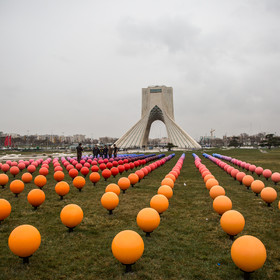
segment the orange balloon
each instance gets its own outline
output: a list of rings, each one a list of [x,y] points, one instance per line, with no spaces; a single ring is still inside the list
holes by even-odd
[[[265,187],[261,192],[261,197],[268,205],[269,207],[271,203],[275,201],[277,197],[277,193],[274,188],[270,187]]]
[[[122,264],[128,265],[133,264],[141,257],[144,251],[144,243],[140,235],[134,231],[130,230],[126,230],[119,232],[114,238],[112,242],[112,252],[115,258],[119,260]]]
[[[146,233],[146,236],[150,236],[151,231],[152,232],[159,226],[160,222],[160,216],[156,210],[152,208],[144,208],[138,213],[136,221],[137,221],[137,225]]]
[[[80,192],[84,186],[86,182],[84,178],[81,176],[76,176],[73,180],[73,184]]]
[[[53,176],[56,181],[59,182],[63,180],[64,180],[65,174],[61,171],[56,171]]]
[[[69,228],[69,232],[73,230],[72,229],[81,223],[83,219],[83,213],[82,208],[75,204],[67,204],[62,210],[60,214],[60,217],[62,222],[65,226]]]
[[[70,190],[70,187],[68,183],[64,181],[61,181],[57,183],[55,187],[56,194],[57,193],[60,197],[62,201],[64,195],[68,194]]]
[[[40,189],[32,189],[28,194],[27,199],[30,204],[36,209],[45,201],[45,193]]]
[[[177,179],[179,175],[177,171],[175,170],[173,170],[170,172],[169,173],[174,175],[176,178]]]
[[[124,194],[125,192],[130,186],[130,184],[131,184],[129,179],[125,177],[121,177],[118,181],[118,185],[123,192]]]
[[[252,272],[262,267],[266,260],[267,255],[266,254],[266,249],[263,243],[257,238],[253,236],[248,235],[244,235],[236,239],[232,245],[231,250],[231,256],[233,261],[237,267],[246,272]]]
[[[10,189],[16,196],[17,197],[19,193],[21,193],[24,189],[24,183],[20,180],[15,180],[11,182],[10,185]]]
[[[211,174],[209,174],[205,176],[204,179],[204,183],[206,183],[208,179],[212,178],[215,179],[215,177]]]
[[[33,177],[31,173],[27,172],[23,174],[22,175],[21,180],[25,183],[30,183],[32,181]]]
[[[34,180],[35,185],[40,188],[41,188],[46,185],[47,181],[46,177],[43,175],[37,175]]]
[[[225,212],[224,212],[220,220],[220,223],[222,228],[225,232],[231,236],[235,236],[236,235],[242,231],[245,225],[245,220],[242,214],[239,212],[235,210],[229,210]]]
[[[247,175],[243,172],[238,172],[236,175],[236,181],[237,179],[240,183],[241,185],[242,183],[243,178]]]
[[[153,208],[158,211],[159,215],[160,214],[167,210],[169,206],[169,204],[168,200],[165,196],[161,194],[157,194],[152,197],[150,201],[150,207]]]
[[[203,179],[208,175],[209,175],[212,173],[208,170],[204,170],[201,175]]]
[[[209,191],[213,186],[219,185],[219,183],[216,179],[212,178],[211,178],[207,180],[206,183],[206,187]]]
[[[175,175],[170,173],[166,175],[165,178],[169,178],[173,180],[174,184],[176,180],[176,179]]]
[[[218,185],[214,186],[211,188],[209,193],[212,199],[214,199],[218,196],[223,195],[225,195],[225,191],[224,188]]]
[[[110,184],[106,187],[105,192],[113,192],[118,195],[120,194],[120,189],[118,185],[113,183]]]
[[[130,181],[130,183],[132,187],[137,183],[138,183],[139,179],[138,175],[134,173],[131,173],[128,177],[128,178]]]
[[[41,236],[39,232],[34,226],[28,225],[23,225],[16,227],[11,233],[8,240],[8,244],[11,251],[16,255],[23,258],[27,258],[34,254],[39,247],[41,243]]]
[[[161,185],[167,185],[171,187],[173,190],[174,186],[174,183],[172,179],[168,178],[164,178],[161,182]]]
[[[105,192],[101,198],[101,202],[102,206],[108,210],[109,211],[109,215],[110,214],[114,213],[111,211],[113,210],[117,207],[119,203],[119,199],[118,195],[113,192]]]
[[[226,196],[222,195],[217,197],[216,197],[213,202],[213,207],[216,212],[221,215],[225,212],[232,209],[232,203],[230,199]]]
[[[254,178],[250,175],[245,175],[242,180],[242,184],[244,185],[249,189],[251,185],[254,180]]]
[[[251,184],[251,188],[256,195],[257,197],[258,195],[262,190],[265,186],[263,182],[260,180],[254,180]]]
[[[2,187],[3,189],[5,185],[9,182],[9,178],[8,175],[4,174],[0,174],[0,184]]]
[[[171,187],[167,185],[164,185],[160,187],[159,188],[157,192],[158,194],[162,194],[162,195],[166,196],[167,199],[170,199],[173,195],[173,191]]]
[[[100,179],[100,176],[98,172],[93,172],[89,175],[91,176],[89,177],[91,182],[95,185]]]
[[[11,212],[11,204],[5,199],[0,199],[0,222],[7,218],[10,214]]]

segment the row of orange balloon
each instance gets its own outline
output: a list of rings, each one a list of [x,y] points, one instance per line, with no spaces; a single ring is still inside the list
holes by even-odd
[[[213,157],[209,155],[205,154],[207,159],[209,159],[220,167],[231,176],[249,189],[251,188],[254,193],[255,193],[257,197],[260,193],[262,200],[267,203],[268,207],[269,206],[277,199],[277,193],[275,189],[271,187],[265,187],[265,184],[260,180],[255,180],[253,176],[249,175],[247,175],[243,172],[239,172],[239,170],[234,168],[220,160]],[[279,210],[280,208],[280,200],[278,204]]]
[[[134,173],[132,173],[127,177],[122,177],[119,179],[117,184],[113,183],[110,184],[106,187],[105,192],[101,198],[101,203],[103,207],[109,211],[109,214],[113,214],[113,210],[118,206],[119,202],[119,196],[121,189],[124,194],[131,185],[132,187],[136,184],[153,170],[154,170],[164,164],[171,157],[167,157],[162,160],[159,160],[140,170],[138,170]]]
[[[172,197],[173,193],[174,184],[176,180],[179,175],[184,159],[181,157],[171,172],[165,176],[161,183],[161,185],[158,190],[158,194],[152,197],[150,201],[150,207],[145,208],[139,211],[136,218],[137,225],[145,232],[147,237],[159,226],[160,222],[160,215],[168,209],[169,204],[168,200]],[[126,272],[131,271],[131,265],[135,263],[142,255],[144,251],[144,242],[141,236],[137,232],[130,230],[125,230],[118,233],[113,239],[111,247],[114,257],[126,266]]]
[[[201,163],[201,159],[197,155],[193,154],[195,161],[195,165],[199,170],[211,197],[213,200],[213,207],[216,212],[221,215],[220,224],[223,230],[234,240],[234,236],[240,233],[243,229],[245,225],[245,220],[242,214],[236,210],[232,210],[232,202],[225,194],[225,190],[221,187],[216,179],[205,165]],[[245,235],[236,239],[231,246],[231,257],[236,266],[246,273],[250,273],[262,267],[266,260],[266,249],[263,243],[256,237],[249,235]]]

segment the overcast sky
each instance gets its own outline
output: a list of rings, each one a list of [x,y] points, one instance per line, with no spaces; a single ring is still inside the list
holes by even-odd
[[[215,129],[215,136],[236,135],[245,132],[251,134],[263,132],[280,134],[280,0],[274,0],[142,0],[98,0],[41,0],[0,0],[0,93],[1,101],[0,130],[7,133],[34,134],[57,134],[62,135],[85,134],[89,137],[97,138],[101,136],[120,137],[140,119],[142,89],[151,85],[164,85],[173,87],[175,120],[183,129],[197,140],[202,136],[209,135],[211,127]],[[166,136],[165,126],[158,121],[153,124],[150,138]]]

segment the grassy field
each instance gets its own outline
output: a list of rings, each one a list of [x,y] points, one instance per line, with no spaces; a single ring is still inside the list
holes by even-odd
[[[152,233],[150,238],[146,238],[136,224],[137,213],[143,208],[148,207],[151,197],[156,194],[161,181],[176,163],[182,153],[177,152],[175,157],[163,166],[155,170],[124,194],[120,194],[120,203],[111,216],[101,205],[100,199],[108,183],[117,182],[118,176],[107,181],[101,180],[94,188],[89,179],[81,193],[71,185],[70,192],[62,201],[54,190],[53,168],[51,165],[47,184],[43,189],[46,195],[46,201],[35,212],[26,198],[29,191],[36,186],[32,183],[26,185],[23,193],[16,199],[7,185],[5,189],[0,189],[0,197],[9,200],[12,206],[12,213],[0,226],[0,279],[191,279],[242,279],[243,275],[231,260],[230,251],[232,242],[220,227],[219,216],[212,208],[212,200],[198,171],[195,167],[191,152],[187,152],[183,167],[174,188],[174,195],[170,200],[169,209],[162,215],[159,227]],[[258,237],[267,248],[267,260],[264,266],[252,275],[252,279],[280,279],[280,273],[280,212],[277,206],[279,199],[269,207],[258,197],[234,180],[225,172],[209,160],[203,158],[201,151],[196,153],[202,160],[226,191],[226,195],[232,200],[234,209],[242,213],[246,222],[244,230],[239,236],[249,234]],[[126,229],[136,230],[142,237],[145,244],[144,254],[133,266],[133,273],[124,274],[124,267],[112,256],[111,243],[116,233]],[[40,231],[42,238],[41,246],[31,258],[29,265],[23,265],[21,260],[10,251],[8,245],[9,234],[17,225],[31,224]],[[276,171],[280,172],[280,150],[273,150],[262,153],[258,150],[213,150],[206,150],[207,154],[218,153],[230,156]],[[60,210],[69,203],[76,203],[84,210],[84,218],[81,224],[70,234],[60,220]],[[267,186],[273,186],[272,182],[262,179]],[[71,178],[67,175],[66,180],[71,184]],[[275,187],[279,196],[279,185]]]

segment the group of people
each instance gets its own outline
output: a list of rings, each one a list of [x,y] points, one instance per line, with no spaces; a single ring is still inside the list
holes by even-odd
[[[113,147],[112,148],[109,144],[109,148],[106,144],[104,147],[97,148],[99,147],[96,144],[93,148],[93,156],[97,158],[99,157],[97,156],[104,158],[112,158],[112,154],[113,155],[115,159],[117,156],[118,149],[114,143]],[[77,153],[77,161],[80,162],[82,155],[83,148],[81,143],[78,143],[80,144],[76,147]]]

